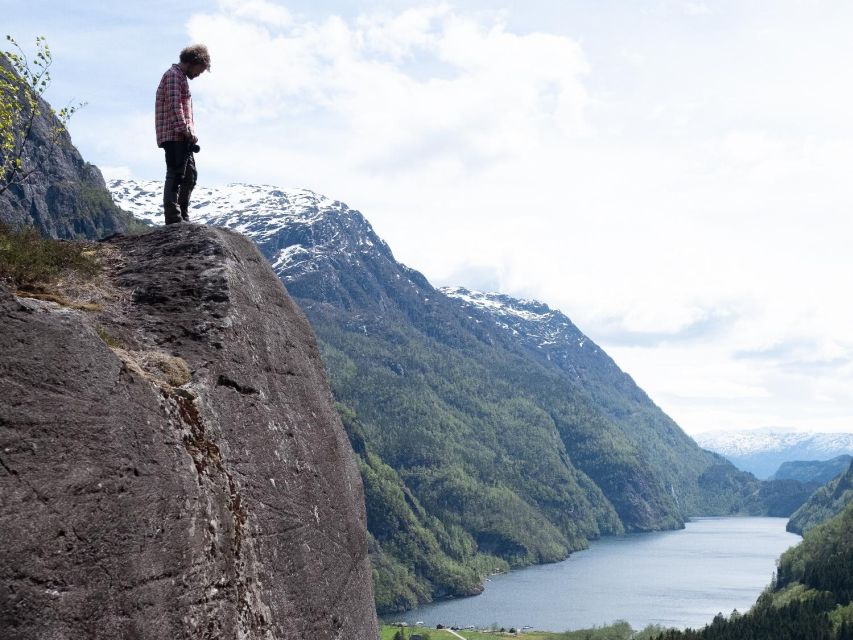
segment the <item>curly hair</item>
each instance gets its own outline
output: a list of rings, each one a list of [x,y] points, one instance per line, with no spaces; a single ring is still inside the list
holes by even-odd
[[[204,65],[206,71],[210,71],[211,67],[210,55],[206,46],[202,44],[197,44],[186,47],[180,52],[180,62],[195,65]]]

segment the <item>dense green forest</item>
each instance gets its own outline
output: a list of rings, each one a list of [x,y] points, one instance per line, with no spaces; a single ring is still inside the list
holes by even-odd
[[[487,573],[530,564],[560,560],[602,535],[683,527],[690,515],[788,515],[809,496],[798,482],[762,483],[716,455],[701,449],[598,347],[561,314],[541,305],[536,317],[547,318],[556,332],[546,348],[529,338],[542,327],[511,326],[433,288],[421,274],[398,263],[361,214],[342,207],[308,227],[283,228],[279,234],[255,239],[268,257],[293,244],[311,248],[311,258],[293,263],[279,274],[315,329],[334,395],[357,456],[364,481],[378,609],[382,612],[403,610],[435,598],[477,593]]]
[[[626,531],[681,527],[684,515],[677,505],[677,498],[696,500],[697,487],[687,487],[685,479],[667,486],[645,461],[647,457],[582,393],[520,356],[500,351],[483,353],[479,358],[459,353],[453,347],[419,335],[408,326],[384,327],[382,337],[312,316],[333,387],[352,440],[357,432],[360,464],[364,477],[369,529],[382,553],[375,556],[377,605],[381,611],[407,608],[436,597],[477,593],[483,574],[508,567],[559,560],[598,536]],[[736,481],[730,486],[712,488],[727,514],[743,499]]]
[[[844,509],[853,499],[853,462],[851,462],[847,469],[838,476],[822,487],[816,490],[812,495],[791,517],[787,526],[788,530],[795,533],[803,534],[818,524],[827,520]]]
[[[733,613],[729,618],[719,614],[711,624],[701,630],[667,631],[659,636],[659,640],[853,640],[853,504],[849,504],[842,512],[826,522],[812,528],[800,544],[784,553],[779,561],[776,575],[770,587],[762,594],[753,608],[745,614]]]

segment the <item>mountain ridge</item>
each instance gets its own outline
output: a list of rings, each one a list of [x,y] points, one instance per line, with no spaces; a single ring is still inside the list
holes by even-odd
[[[842,472],[814,492],[805,503],[792,514],[786,527],[788,531],[804,535],[811,529],[821,524],[844,510],[853,500],[853,461]]]
[[[825,461],[789,461],[782,464],[771,479],[794,479],[803,482],[816,482],[820,484],[825,484],[846,470],[853,460],[853,456],[844,454]]]
[[[309,191],[236,184],[227,187],[197,188],[190,218],[209,224],[232,226],[252,237],[311,321],[318,337],[335,396],[364,478],[379,610],[398,610],[435,597],[470,594],[481,588],[475,578],[495,568],[558,560],[603,534],[682,527],[688,515],[775,512],[803,499],[792,484],[762,485],[715,454],[700,449],[611,359],[564,316],[539,302],[434,288],[422,274],[400,263],[361,213],[340,202]],[[117,204],[152,222],[160,221],[159,183],[116,180],[109,184]]]
[[[39,97],[37,103],[41,115],[35,119],[21,158],[24,167],[37,168],[24,182],[11,184],[0,196],[0,221],[13,228],[32,226],[51,238],[75,239],[95,239],[111,234],[139,230],[140,225],[131,216],[114,205],[107,190],[103,176],[98,167],[85,161],[74,146],[67,131],[61,132],[49,155],[43,151],[48,148],[52,130],[61,126],[59,120],[53,115],[49,105]],[[0,53],[0,65],[10,72],[16,73],[6,56]]]

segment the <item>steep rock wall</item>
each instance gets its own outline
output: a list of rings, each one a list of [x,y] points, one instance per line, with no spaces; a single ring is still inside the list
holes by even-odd
[[[47,102],[39,99],[40,116],[35,120],[22,156],[24,170],[41,167],[22,184],[14,184],[0,196],[0,222],[16,227],[31,225],[52,238],[96,238],[143,227],[140,223],[113,203],[99,168],[85,161],[72,143],[68,133],[63,131],[51,153],[49,142],[51,129],[60,125]],[[0,53],[0,66],[6,69],[13,69],[7,59]]]
[[[4,638],[258,638],[375,640],[378,636],[367,551],[362,483],[332,400],[311,329],[257,249],[246,238],[229,231],[184,224],[137,237],[117,237],[96,248],[102,272],[93,282],[65,283],[63,304],[20,298],[0,288],[0,537],[5,545],[0,558],[0,635]]]

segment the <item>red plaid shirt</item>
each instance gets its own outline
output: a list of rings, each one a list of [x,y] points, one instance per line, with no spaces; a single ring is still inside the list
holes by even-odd
[[[173,64],[163,75],[156,93],[155,110],[155,123],[157,143],[158,147],[162,147],[164,142],[184,140],[194,135],[194,127],[192,101],[188,78],[181,68],[179,64]]]

